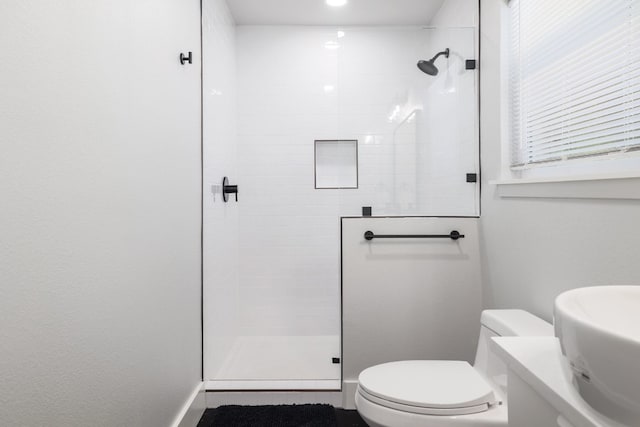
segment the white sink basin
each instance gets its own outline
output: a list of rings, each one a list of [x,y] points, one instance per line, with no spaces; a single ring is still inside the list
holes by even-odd
[[[555,333],[560,341],[563,352],[571,364],[580,394],[593,408],[616,421],[632,426],[640,426],[640,286],[605,286],[574,289],[564,293],[556,298],[554,319]]]

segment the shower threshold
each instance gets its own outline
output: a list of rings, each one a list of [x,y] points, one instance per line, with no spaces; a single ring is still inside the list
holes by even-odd
[[[208,380],[205,385],[207,391],[340,391],[340,380]]]
[[[340,357],[340,336],[335,336],[244,336],[238,337],[214,378],[209,378],[205,385],[208,390],[341,390],[341,365],[332,359]]]

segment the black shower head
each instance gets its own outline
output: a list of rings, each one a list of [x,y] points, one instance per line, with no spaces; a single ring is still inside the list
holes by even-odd
[[[420,70],[427,74],[434,76],[438,74],[438,68],[434,65],[432,61],[420,60],[417,65]]]
[[[438,75],[438,68],[434,64],[435,60],[441,55],[444,55],[447,59],[449,56],[449,47],[443,51],[435,55],[432,59],[427,61],[425,60],[420,60],[417,65],[420,70],[427,74],[434,76]]]

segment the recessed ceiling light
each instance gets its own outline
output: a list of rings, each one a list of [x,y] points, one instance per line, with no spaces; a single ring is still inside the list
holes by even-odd
[[[343,6],[347,4],[347,0],[326,0],[326,4],[333,7],[338,7]]]
[[[337,37],[340,38],[341,38],[345,36],[345,32],[341,30],[337,31]]]

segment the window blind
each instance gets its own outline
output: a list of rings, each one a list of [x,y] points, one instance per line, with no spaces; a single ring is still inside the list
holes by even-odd
[[[548,162],[560,162],[579,157],[602,155],[614,152],[624,153],[640,148],[640,0],[510,0],[509,78],[512,167],[519,167]]]

